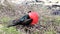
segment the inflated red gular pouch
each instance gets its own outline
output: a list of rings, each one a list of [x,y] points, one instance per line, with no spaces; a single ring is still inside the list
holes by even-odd
[[[37,12],[30,12],[29,15],[30,18],[34,20],[31,22],[31,25],[34,25],[38,23],[38,18],[39,20]]]

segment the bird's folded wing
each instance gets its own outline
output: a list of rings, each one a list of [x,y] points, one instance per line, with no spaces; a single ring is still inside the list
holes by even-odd
[[[25,19],[23,23],[28,25],[29,24],[32,22],[32,19],[26,19],[26,21]]]

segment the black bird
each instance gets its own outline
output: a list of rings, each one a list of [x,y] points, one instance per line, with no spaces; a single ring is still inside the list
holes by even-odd
[[[24,15],[22,18],[15,20],[14,19],[11,25],[8,25],[8,27],[19,25],[27,26],[30,25],[31,21],[32,23],[32,19],[30,19],[30,17],[28,15]]]
[[[29,11],[28,14],[24,15],[23,17],[16,20],[11,21],[14,22],[10,25],[8,25],[8,27],[20,25],[27,26],[31,26],[37,24],[38,20],[38,16],[36,12],[33,12]]]

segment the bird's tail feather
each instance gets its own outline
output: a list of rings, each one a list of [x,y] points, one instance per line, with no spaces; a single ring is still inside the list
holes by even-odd
[[[6,26],[9,28],[9,27],[16,26],[13,24],[11,25]]]

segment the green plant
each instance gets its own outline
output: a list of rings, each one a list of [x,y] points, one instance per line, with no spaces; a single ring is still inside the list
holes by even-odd
[[[4,26],[12,19],[7,17],[2,17],[0,20]]]
[[[54,22],[57,26],[58,25],[60,24],[60,17],[56,17],[54,20]]]
[[[52,30],[48,31],[44,31],[46,32],[43,34],[56,34],[56,31]]]
[[[17,30],[13,27],[8,28],[4,27],[0,29],[4,32],[2,33],[9,34],[19,34],[21,32],[15,31]]]

